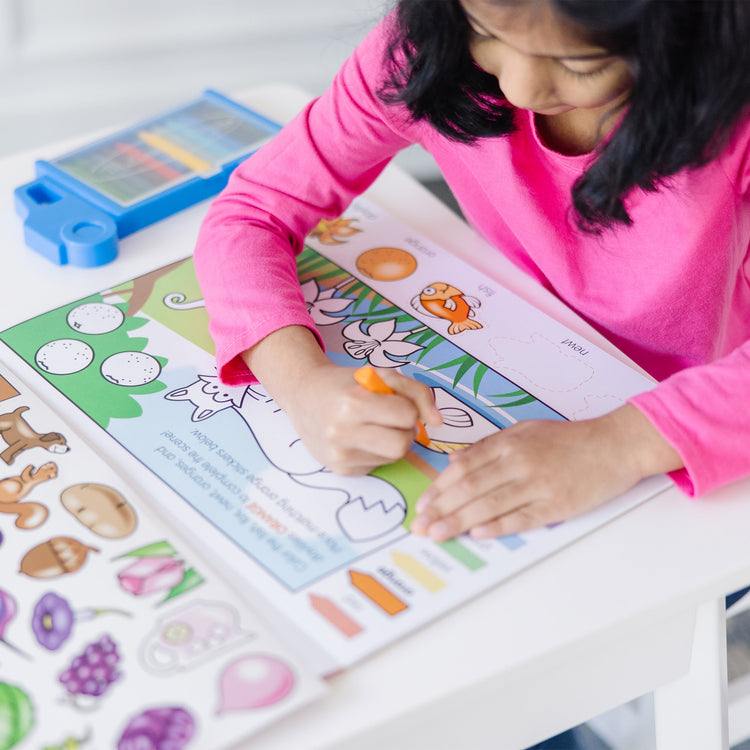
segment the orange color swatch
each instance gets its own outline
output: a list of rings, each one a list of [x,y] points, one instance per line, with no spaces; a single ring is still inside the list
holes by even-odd
[[[351,582],[359,591],[390,616],[396,615],[408,608],[408,605],[400,599],[371,575],[353,570],[349,570],[349,574]]]

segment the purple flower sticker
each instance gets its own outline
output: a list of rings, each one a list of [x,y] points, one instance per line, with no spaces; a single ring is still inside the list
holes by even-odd
[[[41,597],[34,609],[31,626],[39,644],[50,651],[54,651],[60,648],[70,636],[75,619],[73,611],[67,601],[53,592],[49,592]]]
[[[50,651],[56,651],[65,643],[70,636],[75,622],[91,619],[101,614],[110,613],[115,613],[129,616],[129,613],[120,610],[87,608],[76,612],[72,609],[67,600],[53,592],[48,592],[41,597],[35,606],[32,617],[31,626],[39,644]]]

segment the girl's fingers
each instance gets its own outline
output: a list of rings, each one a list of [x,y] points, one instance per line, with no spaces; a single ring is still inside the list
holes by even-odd
[[[368,392],[359,387],[352,391],[349,398],[341,401],[337,418],[333,420],[333,425],[340,424],[348,428],[354,425],[378,425],[390,428],[409,430],[412,434],[418,420],[419,414],[416,404],[409,398],[397,393],[387,395]]]
[[[431,518],[427,516],[418,517],[412,524],[412,532],[427,536],[436,541],[443,541],[468,531],[474,539],[492,538],[518,533],[563,520],[571,515],[575,508],[555,503],[555,496],[542,488],[512,481],[501,487],[495,489],[466,503],[452,512]]]
[[[323,462],[328,468],[336,473],[352,475],[355,467],[367,467],[366,473],[377,467],[394,462],[403,457],[411,447],[414,437],[413,428],[401,429],[371,424],[359,425],[344,441],[330,441],[327,454]]]
[[[452,512],[473,499],[485,494],[511,480],[510,467],[504,466],[501,458],[489,443],[488,438],[453,454],[451,462],[419,499],[415,506],[417,513],[431,520]]]
[[[430,389],[414,380],[382,369],[374,374],[377,390],[355,379],[337,400],[318,427],[316,445],[312,443],[312,450],[327,468],[336,473],[350,475],[364,474],[381,465],[392,463],[407,454],[417,434],[420,410],[435,409]]]
[[[463,533],[477,525],[486,523],[494,519],[497,514],[493,502],[489,499],[482,498],[462,507],[449,514],[440,517],[432,521],[425,517],[415,519],[411,528],[412,533],[428,536],[434,541],[439,542],[447,540]]]
[[[524,491],[512,482],[499,487],[494,486],[485,493],[475,495],[464,502],[460,502],[450,510],[437,513],[430,507],[412,522],[411,531],[418,535],[428,536],[435,541],[444,541],[457,535],[492,522],[501,517],[516,512],[530,502]]]
[[[521,506],[506,514],[487,522],[479,524],[468,529],[470,536],[478,540],[494,538],[516,534],[564,519],[554,517],[551,508],[546,508],[540,504],[529,503]]]
[[[417,417],[427,424],[438,426],[442,424],[442,417],[435,404],[432,390],[427,386],[413,379],[387,369],[382,369],[377,372],[386,384],[397,394],[410,400],[416,409]]]

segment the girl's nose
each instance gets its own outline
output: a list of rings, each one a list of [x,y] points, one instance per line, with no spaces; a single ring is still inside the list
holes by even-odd
[[[554,89],[548,73],[548,67],[544,59],[522,53],[512,49],[506,48],[497,57],[489,71],[498,79],[499,86],[505,97],[512,105],[521,109],[536,110],[548,106],[555,100]]]

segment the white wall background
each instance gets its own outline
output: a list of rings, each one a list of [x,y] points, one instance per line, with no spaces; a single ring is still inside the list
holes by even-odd
[[[127,125],[193,98],[207,87],[228,93],[275,82],[295,85],[313,94],[321,93],[356,44],[389,8],[393,0],[0,0],[0,156],[100,129]],[[411,153],[401,163],[420,177],[432,177],[431,162]]]

